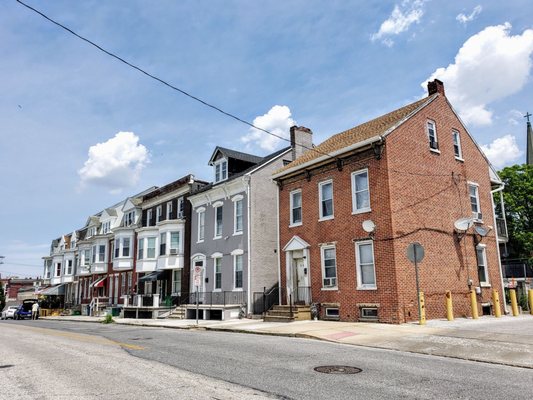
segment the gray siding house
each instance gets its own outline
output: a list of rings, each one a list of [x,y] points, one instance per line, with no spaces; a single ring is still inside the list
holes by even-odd
[[[198,301],[201,305],[200,318],[209,319],[221,319],[236,318],[245,314],[249,316],[253,313],[254,293],[262,293],[265,287],[269,289],[278,285],[278,248],[277,188],[271,177],[273,172],[292,160],[291,146],[264,157],[260,157],[220,147],[216,147],[208,164],[214,168],[214,182],[189,197],[192,207],[191,252],[191,299],[196,300],[194,293],[198,292]],[[192,317],[196,310],[190,308],[188,316]]]

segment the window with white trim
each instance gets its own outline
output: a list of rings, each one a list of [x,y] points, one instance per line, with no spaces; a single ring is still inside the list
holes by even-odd
[[[162,219],[162,205],[158,205],[156,209],[156,223],[160,222]]]
[[[334,215],[333,198],[333,183],[330,179],[329,181],[319,182],[319,203],[320,207],[319,211],[321,220],[326,219],[332,219]]]
[[[336,251],[335,246],[322,246],[321,249],[322,273],[323,279],[323,288],[337,288],[337,279],[336,256]]]
[[[91,250],[89,249],[85,249],[83,252],[83,266],[88,266],[90,265],[91,257]]]
[[[106,250],[106,245],[99,245],[99,262],[105,262],[106,260],[105,254]]]
[[[120,239],[118,238],[115,239],[114,248],[114,258],[118,258],[120,253]]]
[[[179,219],[183,219],[185,217],[184,212],[184,208],[185,202],[183,197],[180,197],[178,200],[178,208],[177,206],[178,213],[178,217]]]
[[[159,244],[160,246],[160,250],[159,255],[162,256],[166,255],[166,245],[167,233],[165,232],[160,234],[160,240]]]
[[[202,243],[205,237],[205,210],[206,209],[202,210],[197,213],[198,223],[198,234],[197,241]]]
[[[144,257],[144,238],[139,238],[138,241],[138,251],[137,258],[138,260],[142,260]]]
[[[375,268],[374,257],[373,240],[356,242],[356,257],[357,279],[357,283],[358,289],[377,289],[376,283]]]
[[[227,179],[227,160],[225,159],[221,159],[214,164],[215,172],[215,183],[222,181]]]
[[[58,277],[61,275],[61,263],[56,263],[55,276]]]
[[[434,121],[428,120],[426,124],[428,138],[429,140],[429,145],[431,150],[434,150],[438,152],[439,147],[437,138],[436,125]]]
[[[358,213],[367,212],[371,210],[370,207],[369,181],[368,177],[368,169],[358,171],[351,173],[352,179],[352,213]]]
[[[290,226],[299,225],[302,223],[302,193],[300,189],[290,192]]]
[[[216,207],[215,206],[214,212],[215,218],[214,237],[219,239],[222,235],[222,226],[223,218],[222,220],[223,214],[223,206],[221,205]]]
[[[213,259],[214,265],[214,278],[215,276],[214,285],[214,290],[221,290],[222,286],[222,257],[217,257]]]
[[[155,258],[156,256],[156,238],[154,237],[148,237],[147,240],[147,251],[146,258]]]
[[[234,255],[234,288],[237,289],[242,289],[243,287],[243,255],[241,254],[237,254],[239,255]]]
[[[173,205],[171,201],[168,201],[166,207],[166,218],[167,220],[171,220],[172,218]]]
[[[485,245],[479,244],[481,245],[476,246],[477,265],[478,269],[478,274],[480,285],[487,285],[489,284],[487,264],[486,249]]]
[[[172,271],[172,293],[176,294],[181,293],[182,270],[182,269],[177,269]]]
[[[67,259],[67,269],[66,273],[67,275],[71,275],[72,274],[73,260],[69,259],[68,261]]]
[[[171,255],[175,255],[179,254],[180,244],[180,232],[178,231],[173,231],[175,232],[170,232],[170,253]]]
[[[129,226],[133,225],[135,221],[135,210],[130,210],[132,211],[127,212],[124,217],[124,226],[128,227]]]
[[[452,136],[453,142],[454,154],[455,158],[460,159],[462,159],[462,151],[461,146],[460,135],[458,131],[454,130],[452,130]]]
[[[148,210],[147,211],[147,215],[146,226],[151,226],[152,222],[153,215],[153,211],[154,210],[150,209]]]
[[[244,200],[241,199],[234,201],[234,232],[235,234],[244,232],[243,231],[243,201]]]
[[[125,257],[129,257],[130,255],[130,238],[123,238],[122,241],[122,256]]]
[[[479,194],[478,185],[475,183],[469,182],[468,184],[469,196],[471,206],[471,210],[473,218],[476,220],[481,220],[482,216],[480,211],[479,200]]]

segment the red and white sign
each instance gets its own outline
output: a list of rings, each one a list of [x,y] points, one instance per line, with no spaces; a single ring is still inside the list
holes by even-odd
[[[194,267],[193,276],[193,285],[197,287],[201,286],[202,277],[203,273],[203,268],[200,266],[196,266]]]

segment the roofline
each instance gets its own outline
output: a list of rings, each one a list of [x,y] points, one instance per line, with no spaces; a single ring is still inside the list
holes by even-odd
[[[431,103],[438,97],[438,94],[427,97],[426,101],[406,116],[384,132],[383,134],[372,137],[343,148],[336,151],[311,160],[307,162],[288,169],[278,173],[272,176],[273,180],[313,165],[318,164],[330,158],[333,158],[337,156],[366,146],[381,140],[390,134],[414,115]]]
[[[287,149],[271,159],[264,163],[262,163],[252,170],[248,172],[245,174],[243,175],[250,175],[255,172],[268,165],[279,158],[280,157],[290,152],[292,149],[293,148],[289,147]]]

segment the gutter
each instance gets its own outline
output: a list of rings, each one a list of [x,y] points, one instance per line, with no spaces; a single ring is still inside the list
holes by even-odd
[[[504,310],[505,314],[509,313],[506,302],[505,298],[505,294],[503,278],[503,274],[501,262],[501,258],[499,245],[498,240],[498,235],[496,219],[494,200],[493,195],[496,193],[500,192],[500,196],[502,196],[502,192],[505,187],[505,183],[501,183],[501,186],[496,189],[491,190],[491,204],[493,212],[493,216],[494,224],[496,235],[496,245],[498,259],[498,263],[500,276],[500,281],[502,290]],[[501,197],[502,213],[505,220],[505,210],[504,208],[503,197]]]
[[[250,199],[251,191],[251,184],[250,186],[251,179],[251,175],[245,174],[243,177],[243,181],[246,185],[247,203],[247,314],[251,314],[251,270],[252,272],[251,263],[251,197]]]

